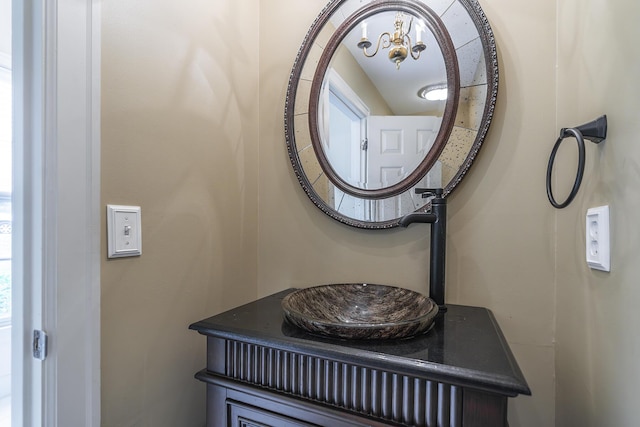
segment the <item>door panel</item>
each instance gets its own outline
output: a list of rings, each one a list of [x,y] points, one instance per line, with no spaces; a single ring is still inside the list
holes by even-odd
[[[367,188],[372,189],[389,187],[403,180],[422,162],[434,143],[440,126],[441,118],[430,116],[370,116],[369,121],[369,132]],[[412,204],[417,207],[417,201],[412,197],[399,199],[395,198],[376,201],[375,215],[377,220],[383,220],[400,216],[405,204]],[[428,174],[416,187],[441,188],[441,164],[437,161]]]

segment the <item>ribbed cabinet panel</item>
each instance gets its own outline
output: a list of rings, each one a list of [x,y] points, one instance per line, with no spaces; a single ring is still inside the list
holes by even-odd
[[[226,340],[226,362],[225,375],[230,378],[309,400],[323,403],[407,426],[426,427],[462,427],[462,389],[451,385],[330,360],[231,340]]]

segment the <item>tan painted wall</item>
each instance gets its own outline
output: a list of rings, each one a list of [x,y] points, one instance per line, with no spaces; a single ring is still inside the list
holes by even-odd
[[[371,115],[388,115],[392,114],[391,110],[377,88],[364,71],[346,47],[340,44],[336,50],[331,66],[349,86],[355,93],[359,95],[363,102],[369,107]]]
[[[283,110],[288,78],[298,47],[325,0],[198,1],[189,7],[166,0],[113,1],[103,3],[103,203],[137,204],[143,207],[143,257],[103,262],[102,271],[102,425],[202,425],[205,389],[191,378],[204,364],[204,339],[186,329],[189,323],[249,300],[286,288],[342,281],[364,281],[396,284],[427,292],[428,231],[425,226],[379,232],[352,229],[330,219],[313,206],[299,186],[287,158],[283,130]],[[635,367],[640,340],[633,326],[638,324],[637,255],[638,230],[632,213],[638,211],[637,119],[634,76],[638,74],[638,6],[616,2],[560,2],[556,29],[556,1],[482,0],[498,42],[501,72],[500,91],[495,120],[481,154],[462,186],[451,196],[447,275],[448,302],[490,307],[497,317],[535,395],[510,401],[511,426],[553,426],[571,426],[630,425],[634,410],[633,386],[640,378]],[[547,158],[560,126],[591,119],[602,112],[610,115],[610,137],[603,147],[588,146],[588,165],[581,194],[571,207],[557,212],[546,201],[544,182]],[[589,271],[583,262],[585,208],[606,203],[612,205],[614,253],[612,274]],[[559,176],[559,188],[569,181],[569,170]],[[554,378],[557,358],[557,406]],[[257,58],[254,32],[259,31]],[[554,351],[556,316],[558,345]],[[556,61],[559,67],[556,93]]]
[[[637,330],[640,323],[640,226],[638,220],[640,209],[640,124],[639,113],[640,37],[640,3],[624,1],[569,0],[558,3],[559,40],[558,119],[557,128],[578,125],[604,114],[608,114],[609,130],[607,140],[597,146],[587,141],[586,149],[587,165],[580,193],[572,205],[556,214],[557,274],[557,414],[558,426],[638,426],[638,405],[637,386],[640,382],[640,335]],[[611,212],[612,270],[608,273],[591,270],[585,264],[585,217],[587,208],[609,204]],[[576,151],[574,142],[567,142],[566,154],[557,169],[564,169],[557,186],[568,190],[575,176],[571,156]]]
[[[462,185],[450,199],[450,222],[448,239],[447,302],[490,307],[495,314],[533,390],[534,397],[520,397],[510,402],[511,426],[551,426],[554,422],[554,272],[554,213],[546,200],[544,182],[549,146],[555,139],[555,1],[532,2],[521,0],[486,0],[481,2],[495,33],[499,49],[501,73],[500,91],[495,120],[479,158]],[[304,287],[324,283],[355,281],[396,284],[424,292],[428,292],[428,227],[416,224],[407,229],[377,232],[353,229],[332,220],[313,205],[298,185],[287,156],[282,121],[288,77],[301,40],[326,1],[262,0],[260,11],[261,32],[260,47],[260,139],[259,264],[258,291],[261,296],[290,287]],[[281,28],[287,28],[287,37],[281,37]]]
[[[258,58],[254,43],[258,25],[257,0],[196,0],[186,3],[167,0],[113,0],[102,3],[102,203],[141,205],[143,254],[138,258],[102,261],[102,426],[203,426],[205,411],[205,387],[193,378],[193,374],[205,366],[205,339],[187,328],[190,323],[256,298],[257,240]]]

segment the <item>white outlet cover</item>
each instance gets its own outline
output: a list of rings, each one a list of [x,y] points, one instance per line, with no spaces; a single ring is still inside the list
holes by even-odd
[[[588,209],[586,216],[586,231],[585,235],[586,245],[585,249],[587,263],[590,268],[608,272],[610,271],[610,217],[609,206],[608,205]]]
[[[137,206],[107,205],[107,219],[108,253],[108,258],[114,258],[136,256],[140,256],[142,252],[141,225],[141,208]]]

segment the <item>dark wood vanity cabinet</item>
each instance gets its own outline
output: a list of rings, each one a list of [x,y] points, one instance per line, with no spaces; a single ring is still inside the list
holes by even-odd
[[[507,398],[531,392],[492,314],[484,308],[450,305],[448,311],[427,334],[407,340],[366,342],[337,340],[310,335],[283,320],[280,303],[287,290],[193,324],[191,328],[207,336],[207,366],[195,376],[207,384],[207,423],[208,427],[371,426],[482,427],[507,426]]]

